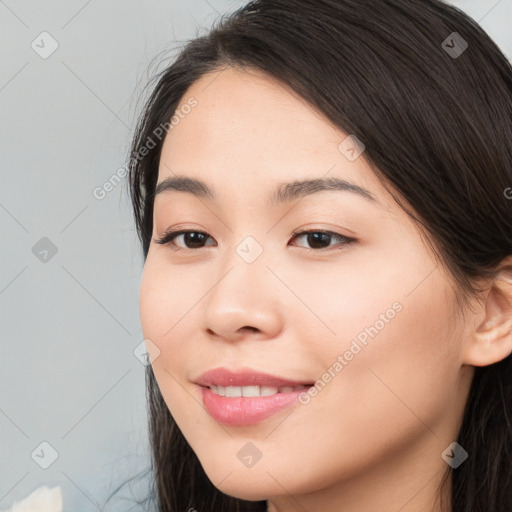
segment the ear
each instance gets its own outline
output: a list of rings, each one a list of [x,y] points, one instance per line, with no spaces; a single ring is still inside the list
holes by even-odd
[[[498,274],[485,293],[485,299],[482,305],[483,309],[476,322],[470,336],[469,342],[465,350],[464,359],[465,364],[479,367],[491,365],[504,359],[512,353],[512,255],[505,258],[497,268]]]

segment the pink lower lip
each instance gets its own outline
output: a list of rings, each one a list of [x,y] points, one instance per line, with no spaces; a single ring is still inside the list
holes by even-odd
[[[205,408],[212,418],[221,423],[225,424],[242,426],[255,424],[292,405],[297,401],[299,395],[308,389],[304,389],[286,393],[278,393],[272,396],[252,397],[226,397],[220,396],[212,392],[209,388],[201,386],[203,403]]]

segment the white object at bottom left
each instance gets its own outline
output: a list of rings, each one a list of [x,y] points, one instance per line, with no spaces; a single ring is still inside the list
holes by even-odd
[[[2,512],[63,512],[63,501],[60,487],[49,488],[48,486],[41,486],[35,490],[23,500],[19,502],[14,502],[13,507]]]

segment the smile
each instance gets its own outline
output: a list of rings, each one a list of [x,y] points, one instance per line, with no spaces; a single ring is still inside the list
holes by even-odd
[[[293,387],[289,386],[282,387],[264,386],[219,386],[211,385],[209,388],[215,395],[226,397],[248,397],[271,396],[281,393],[289,393],[307,388],[303,385]]]

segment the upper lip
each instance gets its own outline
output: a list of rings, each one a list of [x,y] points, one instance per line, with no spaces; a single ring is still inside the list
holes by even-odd
[[[201,386],[208,387],[213,385],[220,386],[258,386],[281,387],[293,387],[303,385],[311,385],[312,381],[300,380],[293,380],[267,374],[248,369],[236,371],[232,371],[225,368],[216,368],[205,372],[198,377],[195,382]]]

